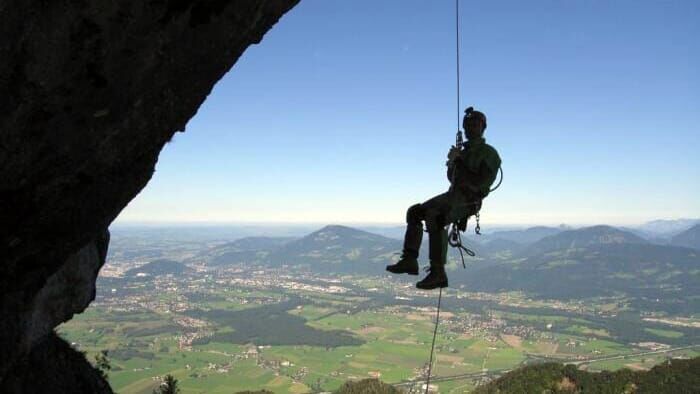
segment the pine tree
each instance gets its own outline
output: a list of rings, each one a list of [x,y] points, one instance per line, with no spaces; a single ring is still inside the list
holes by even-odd
[[[173,376],[169,374],[164,377],[163,381],[157,390],[153,390],[153,394],[176,394],[180,393],[180,389],[178,387],[178,380],[173,377]]]
[[[105,380],[109,379],[108,378],[108,374],[111,369],[111,365],[110,361],[108,357],[108,350],[103,350],[95,356],[95,366]]]

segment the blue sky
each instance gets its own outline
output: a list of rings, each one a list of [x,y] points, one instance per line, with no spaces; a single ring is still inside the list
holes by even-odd
[[[250,47],[227,75],[217,84],[188,126],[162,151],[153,179],[119,216],[118,222],[250,222],[403,223],[406,207],[446,190],[445,157],[456,132],[454,1],[358,1],[304,0],[268,32],[260,45]],[[488,115],[487,141],[500,150],[505,176],[502,187],[486,200],[481,216],[493,224],[632,224],[658,218],[700,217],[700,2],[694,1],[460,1],[462,106],[473,105]]]

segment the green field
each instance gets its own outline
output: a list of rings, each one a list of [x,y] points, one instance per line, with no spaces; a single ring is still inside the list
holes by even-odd
[[[649,332],[659,337],[664,338],[679,338],[685,335],[681,332],[670,330],[660,329],[646,328],[645,331]]]
[[[125,312],[120,303],[95,305],[60,328],[59,333],[91,359],[102,350],[108,350],[112,367],[108,379],[117,393],[150,393],[164,374],[172,374],[179,380],[182,393],[233,393],[237,391],[266,389],[278,393],[300,393],[334,390],[347,380],[377,377],[388,383],[408,382],[419,378],[428,361],[434,321],[434,308],[374,302],[371,295],[314,293],[308,290],[259,290],[251,288],[221,289],[212,284],[198,294],[158,293],[152,307],[132,307]],[[564,315],[544,309],[540,302],[530,314],[526,308],[508,310],[502,307],[476,315],[460,308],[444,309],[438,332],[433,373],[437,377],[450,377],[484,372],[498,374],[528,363],[550,360],[574,360],[630,354],[641,350],[616,338],[591,317]],[[585,367],[591,370],[625,368],[644,369],[664,360],[665,354],[590,362]],[[438,383],[440,393],[469,392],[479,381],[463,377]],[[650,338],[683,340],[683,332],[651,326],[642,329]],[[371,278],[357,281],[358,286],[376,287],[378,283]],[[519,294],[505,294],[504,298],[522,302]],[[698,353],[688,349],[675,355],[690,356]],[[172,310],[173,305],[183,305],[176,311]],[[308,345],[320,340],[323,345]]]

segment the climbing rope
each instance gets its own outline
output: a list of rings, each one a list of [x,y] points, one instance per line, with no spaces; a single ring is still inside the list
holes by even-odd
[[[489,190],[489,192],[492,192],[496,190],[500,187],[503,180],[504,175],[503,174],[502,166],[499,166],[498,170],[500,175],[498,183],[494,187]]]
[[[442,288],[440,288],[438,301],[436,318],[433,335],[430,356],[426,381],[426,385],[425,394],[429,393],[430,382],[432,370],[434,350],[437,332],[439,323],[439,319],[441,306],[441,302]]]
[[[455,10],[456,58],[456,88],[457,138],[456,147],[461,147],[462,140],[461,121],[460,84],[460,35],[459,0],[455,0]],[[458,223],[454,222],[451,226],[451,230],[448,238],[448,242],[450,246],[458,248],[460,255],[463,267],[466,268],[464,253],[471,257],[475,256],[475,252],[462,244],[461,233]],[[439,319],[441,307],[442,289],[440,287],[439,292],[435,323],[428,366],[425,390],[425,394],[428,394],[430,390],[430,379],[431,379],[435,345],[439,323]],[[475,212],[476,224],[475,230],[476,234],[481,234],[480,222],[480,201],[474,203],[479,205],[476,214]],[[499,188],[503,180],[503,170],[499,165],[499,180],[495,187],[490,189],[489,193],[494,191]],[[455,176],[456,168],[453,172],[453,177]]]
[[[460,101],[460,60],[459,29],[460,25],[459,20],[459,0],[455,0],[455,15],[456,51],[456,93],[457,125],[458,135],[460,135],[461,112]],[[440,287],[439,292],[435,323],[432,341],[427,374],[425,390],[425,394],[428,394],[430,389],[430,382],[432,371],[434,353],[435,345],[439,323],[439,319],[441,307],[442,289]],[[457,241],[461,246],[461,237],[457,228]],[[475,253],[467,248],[464,248],[472,257]],[[460,248],[460,254],[462,254],[462,248]],[[463,266],[464,264],[464,258],[462,257]],[[455,225],[452,227],[456,229]]]
[[[466,265],[464,257],[464,253],[471,257],[475,257],[475,252],[462,244],[461,233],[457,225],[453,224],[451,228],[448,240],[449,245],[455,248],[459,251],[463,267],[466,269]]]
[[[459,19],[459,0],[455,0],[455,9],[456,43],[456,97],[457,130],[460,130],[461,123],[460,90],[460,60]]]

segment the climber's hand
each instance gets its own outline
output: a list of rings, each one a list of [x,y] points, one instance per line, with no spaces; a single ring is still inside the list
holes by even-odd
[[[450,163],[454,162],[460,155],[461,151],[461,148],[453,146],[452,146],[447,156],[449,164]]]

